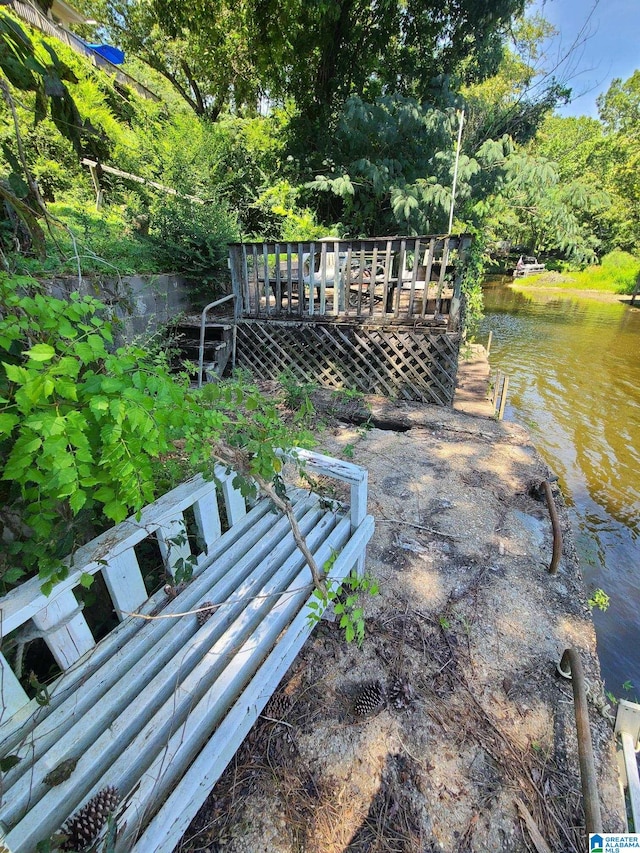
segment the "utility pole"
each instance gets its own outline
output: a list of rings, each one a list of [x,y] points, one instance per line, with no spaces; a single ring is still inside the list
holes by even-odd
[[[460,152],[461,148],[461,140],[463,128],[464,116],[464,108],[459,113],[459,124],[457,145],[454,169],[450,212],[448,233],[451,234],[454,214],[454,208],[456,189]]]

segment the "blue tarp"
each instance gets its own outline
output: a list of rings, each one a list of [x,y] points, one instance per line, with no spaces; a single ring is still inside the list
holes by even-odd
[[[118,65],[123,64],[125,59],[125,55],[123,51],[110,45],[87,44],[87,46],[113,64]]]

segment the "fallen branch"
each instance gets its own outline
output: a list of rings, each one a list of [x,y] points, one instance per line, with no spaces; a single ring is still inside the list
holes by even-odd
[[[294,540],[304,557],[310,569],[314,586],[324,594],[326,591],[325,576],[318,566],[299,527],[290,502],[278,495],[273,485],[258,475],[251,472],[248,456],[243,451],[216,443],[213,449],[214,456],[224,464],[228,465],[248,478],[253,480],[270,499],[276,507],[282,511],[288,519]]]
[[[461,538],[455,535],[446,533],[434,528],[427,527],[403,520],[380,516],[377,521],[408,526],[416,529],[446,538],[457,540],[457,539]]]
[[[534,819],[522,801],[516,797],[515,802],[521,817],[526,827],[532,841],[536,849],[537,853],[551,853],[551,850],[541,833]]]

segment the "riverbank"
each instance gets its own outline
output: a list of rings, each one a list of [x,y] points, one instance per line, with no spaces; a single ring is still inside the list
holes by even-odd
[[[617,303],[630,304],[632,299],[632,295],[615,293],[599,290],[589,290],[568,286],[564,286],[555,279],[548,279],[544,276],[536,276],[532,283],[525,283],[526,280],[519,279],[509,283],[509,288],[522,293],[533,292],[539,295],[549,294],[549,298],[568,298],[589,299],[609,304]],[[636,307],[640,307],[640,299],[636,298]]]
[[[319,418],[326,424],[321,436],[322,449],[364,465],[369,473],[369,510],[376,518],[376,531],[368,552],[367,570],[380,580],[381,595],[365,602],[366,638],[361,649],[347,644],[336,622],[322,621],[184,839],[181,851],[227,851],[231,853],[337,853],[375,850],[379,853],[531,851],[529,820],[535,823],[552,850],[583,851],[585,842],[571,687],[556,676],[556,665],[565,646],[579,648],[589,683],[591,721],[605,830],[621,831],[622,819],[611,728],[601,684],[593,626],[564,505],[556,494],[566,544],[557,576],[546,573],[552,549],[550,518],[534,487],[550,474],[523,427],[446,409],[377,398],[351,399],[324,390],[311,396]],[[365,688],[373,705],[371,715],[356,715],[353,701]]]

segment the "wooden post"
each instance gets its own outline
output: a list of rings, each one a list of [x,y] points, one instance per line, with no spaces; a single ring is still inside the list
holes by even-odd
[[[232,291],[235,297],[234,313],[236,320],[244,307],[243,302],[243,271],[242,252],[241,247],[232,244],[229,248],[229,266],[231,274]]]
[[[500,401],[500,405],[498,417],[499,420],[503,420],[506,403],[509,380],[509,376],[505,374],[503,381],[501,394]]]
[[[491,400],[495,415],[497,408],[498,392],[499,384],[501,380],[501,374],[500,370],[496,370],[492,396]]]
[[[89,167],[96,194],[96,210],[100,210],[103,202],[103,191],[101,188],[99,178],[99,164],[92,164]]]
[[[486,348],[486,352],[487,358],[489,358],[492,342],[493,333],[490,329]]]

